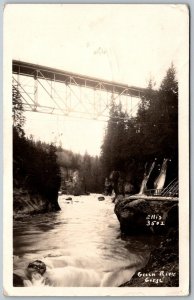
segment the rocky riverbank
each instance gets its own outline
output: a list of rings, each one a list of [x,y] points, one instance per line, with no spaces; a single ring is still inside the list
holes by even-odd
[[[28,191],[22,188],[18,189],[15,188],[13,191],[13,215],[14,219],[22,218],[23,217],[30,214],[31,215],[39,213],[43,213],[51,211],[56,211],[60,210],[56,196],[52,198],[52,201],[48,201],[51,200],[47,198],[40,195],[36,193],[31,193]]]
[[[159,201],[145,200],[141,199],[135,200],[119,197],[115,202],[115,212],[120,223],[121,232],[126,235],[147,234],[159,235],[162,239],[161,244],[151,252],[149,260],[146,266],[142,269],[137,271],[129,282],[127,282],[121,286],[134,287],[175,287],[179,285],[179,266],[178,243],[178,204],[173,201],[167,201],[163,200]]]
[[[152,251],[148,262],[146,266],[142,269],[137,271],[134,275],[131,280],[122,285],[126,287],[175,287],[179,286],[179,272],[178,237],[178,230],[172,230],[164,239],[157,248]]]

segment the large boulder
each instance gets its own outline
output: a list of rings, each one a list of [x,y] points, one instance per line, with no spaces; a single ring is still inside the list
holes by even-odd
[[[131,280],[123,284],[122,286],[131,287],[175,287],[179,286],[179,263],[178,230],[173,228],[167,235],[166,237],[163,237],[163,241],[152,251],[148,262],[145,267],[135,273],[131,279]]]
[[[164,234],[168,232],[172,228],[178,228],[178,204],[173,201],[157,200],[147,200],[141,199],[133,200],[129,198],[121,198],[116,200],[115,205],[115,212],[120,223],[120,226],[122,233],[133,235],[137,234],[146,233],[153,233]]]

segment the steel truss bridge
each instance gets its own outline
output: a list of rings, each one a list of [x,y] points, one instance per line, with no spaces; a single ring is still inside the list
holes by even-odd
[[[111,104],[111,100],[117,103],[121,103],[128,116],[132,116],[137,109],[140,99],[142,99],[146,89],[140,88],[96,78],[60,70],[53,68],[25,62],[13,60],[12,68],[13,90],[18,91],[21,97],[24,111],[27,111],[75,117],[79,115],[85,118],[90,118],[103,120],[107,120]]]

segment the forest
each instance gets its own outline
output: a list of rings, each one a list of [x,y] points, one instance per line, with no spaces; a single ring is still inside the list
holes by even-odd
[[[14,207],[17,209],[22,209],[22,205],[19,200],[16,201],[15,191],[18,190],[27,191],[29,196],[38,195],[44,200],[46,205],[45,210],[58,210],[60,209],[57,202],[61,179],[60,176],[60,169],[57,161],[56,150],[53,144],[49,145],[40,141],[36,142],[31,138],[26,137],[23,127],[25,122],[25,118],[23,114],[23,108],[21,96],[17,89],[13,89],[12,93],[13,103],[13,175],[14,203]],[[18,198],[22,198],[21,192]]]
[[[172,63],[158,89],[155,89],[155,84],[153,80],[150,80],[147,88],[140,102],[136,116],[130,116],[129,113],[123,110],[121,103],[117,104],[112,100],[110,111],[110,115],[101,150],[100,156],[92,157],[87,152],[83,155],[77,154],[56,145],[34,140],[26,136],[23,128],[25,121],[21,96],[17,89],[13,89],[13,183],[14,187],[22,186],[34,193],[38,193],[49,199],[56,198],[60,188],[66,192],[67,184],[76,180],[79,186],[78,193],[103,193],[105,178],[108,178],[113,170],[119,171],[122,175],[124,181],[131,183],[134,187],[134,191],[137,192],[140,186],[144,172],[145,166],[155,160],[158,168],[153,172],[152,176],[156,176],[160,168],[164,158],[169,159],[167,177],[167,183],[178,176],[178,85],[175,68]]]
[[[134,185],[136,191],[138,191],[144,172],[145,165],[150,163],[156,161],[158,168],[151,175],[156,176],[161,166],[163,159],[166,158],[169,160],[167,174],[167,183],[178,176],[178,82],[176,78],[176,71],[174,65],[172,64],[163,79],[159,88],[155,89],[153,80],[150,80],[145,93],[141,100],[136,117],[131,117],[122,109],[122,105],[112,102],[110,113],[110,118],[108,124],[106,133],[102,147],[101,159],[103,176],[109,176],[112,170],[120,171],[123,175],[124,179]]]

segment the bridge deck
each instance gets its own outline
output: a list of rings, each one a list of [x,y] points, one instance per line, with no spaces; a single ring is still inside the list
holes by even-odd
[[[67,85],[75,85],[102,91],[106,91],[115,94],[124,95],[128,96],[141,98],[144,93],[146,89],[127,85],[119,83],[88,76],[78,74],[57,69],[39,65],[20,61],[13,60],[13,65],[12,70],[13,74],[18,74],[32,77],[36,78],[49,80],[57,82],[64,83]]]

